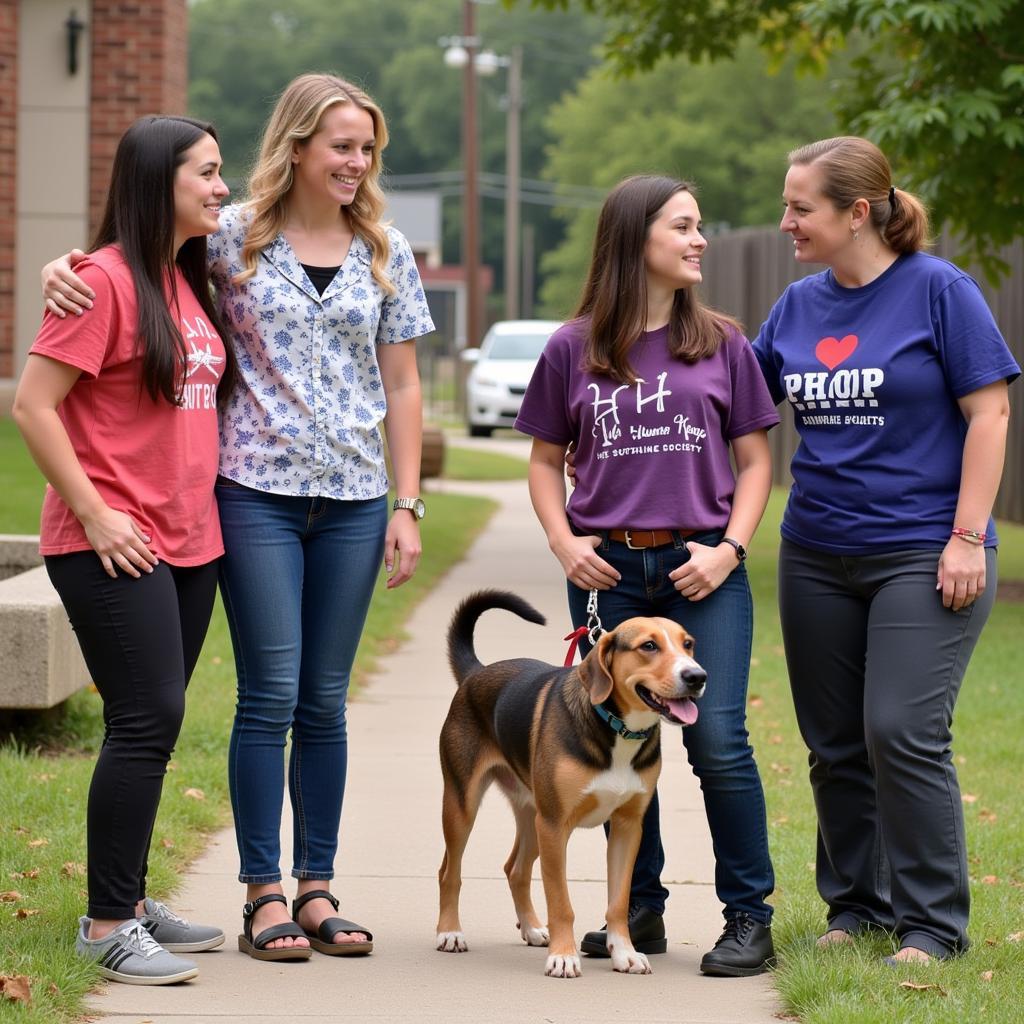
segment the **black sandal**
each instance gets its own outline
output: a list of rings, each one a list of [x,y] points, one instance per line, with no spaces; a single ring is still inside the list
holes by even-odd
[[[326,955],[336,956],[353,955],[364,955],[370,953],[373,947],[373,936],[367,928],[339,917],[330,917],[323,920],[315,933],[302,928],[302,933],[308,938],[312,948]],[[293,919],[298,925],[298,914],[304,905],[311,900],[320,898],[328,900],[337,912],[340,903],[328,890],[314,890],[297,897],[293,902]],[[360,933],[367,935],[367,940],[359,942],[337,943],[332,941],[334,935],[339,932],[347,934]]]
[[[252,931],[252,922],[254,915],[259,908],[270,902],[281,902],[287,906],[287,900],[281,893],[270,893],[246,903],[243,908],[243,933],[238,936],[238,949],[256,960],[269,961],[309,960],[313,951],[307,947],[289,947],[266,949],[266,944],[277,939],[289,937],[295,938],[306,937],[305,932],[294,923],[282,923],[265,929],[253,938]]]

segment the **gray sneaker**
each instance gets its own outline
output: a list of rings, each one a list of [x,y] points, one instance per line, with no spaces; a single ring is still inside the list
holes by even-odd
[[[145,914],[139,919],[142,925],[165,950],[173,953],[206,951],[218,947],[224,943],[225,936],[222,930],[212,926],[192,924],[175,914],[161,902],[147,897],[144,902]]]
[[[138,985],[164,985],[188,980],[198,975],[198,967],[190,961],[173,955],[160,946],[138,920],[126,921],[102,939],[92,940],[87,938],[90,919],[83,916],[80,920],[80,929],[76,942],[76,952],[81,956],[98,962],[102,976],[117,982]]]

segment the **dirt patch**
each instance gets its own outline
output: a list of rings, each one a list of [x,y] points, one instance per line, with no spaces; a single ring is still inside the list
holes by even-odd
[[[1024,579],[1010,579],[1006,580],[1000,580],[997,587],[997,600],[1002,602],[1013,603],[1024,603]]]

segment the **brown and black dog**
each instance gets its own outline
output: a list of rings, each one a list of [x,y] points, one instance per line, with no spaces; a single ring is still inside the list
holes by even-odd
[[[436,940],[438,950],[460,953],[468,948],[459,917],[462,858],[484,791],[496,781],[511,803],[516,822],[515,841],[505,866],[522,938],[530,945],[550,947],[544,974],[559,977],[579,977],[582,968],[573,933],[574,917],[567,886],[566,845],[573,829],[611,823],[607,854],[608,892],[607,943],[614,971],[650,974],[649,962],[631,944],[627,921],[630,880],[641,837],[641,822],[660,772],[660,720],[683,726],[697,720],[695,700],[703,694],[707,674],[694,659],[694,640],[679,624],[663,618],[634,618],[605,633],[578,667],[564,668],[521,657],[483,666],[474,651],[473,627],[484,610],[501,608],[542,626],[546,619],[524,600],[509,592],[490,590],[473,594],[456,609],[448,633],[449,658],[458,686],[441,733],[440,752],[444,783],[442,819],[446,850],[439,873],[440,909]],[[541,925],[531,899],[531,871],[539,853],[550,927]],[[612,715],[610,723],[598,713],[599,706]]]

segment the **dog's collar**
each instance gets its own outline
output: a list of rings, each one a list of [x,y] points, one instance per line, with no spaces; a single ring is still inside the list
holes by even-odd
[[[616,733],[626,739],[639,740],[644,740],[650,737],[657,727],[657,723],[647,729],[638,731],[630,730],[626,725],[624,721],[610,712],[602,704],[598,704],[593,707],[601,719]]]

